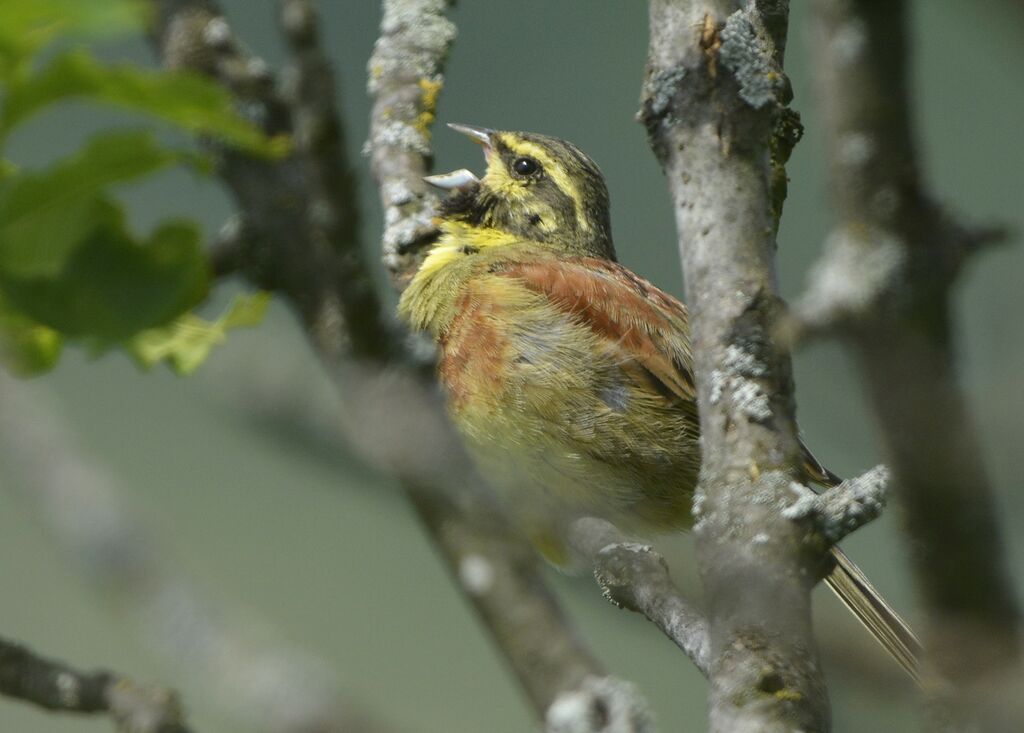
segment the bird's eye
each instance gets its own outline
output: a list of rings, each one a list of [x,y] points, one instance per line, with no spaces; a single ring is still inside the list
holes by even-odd
[[[521,176],[528,176],[533,174],[540,170],[540,166],[535,159],[527,157],[519,157],[513,163],[513,169],[515,173]]]

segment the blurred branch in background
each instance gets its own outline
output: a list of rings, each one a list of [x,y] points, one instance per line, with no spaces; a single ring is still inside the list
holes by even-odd
[[[191,584],[166,568],[147,527],[141,525],[122,507],[110,477],[82,453],[58,415],[31,389],[0,372],[0,392],[4,397],[0,413],[0,450],[7,472],[5,480],[37,514],[46,531],[100,593],[125,611],[148,645],[188,676],[195,687],[211,690],[210,697],[225,714],[247,729],[276,733],[380,731],[384,729],[353,709],[339,692],[329,665],[310,654],[275,641],[250,638],[235,612],[229,616],[210,607]]]
[[[60,662],[38,656],[25,646],[0,639],[0,694],[37,705],[49,711],[60,712],[109,714],[122,733],[191,733],[184,721],[180,702],[176,693],[163,688],[141,686],[126,677],[106,671],[80,672]]]
[[[1019,729],[1024,723],[992,719],[990,704],[1006,686],[1021,658],[1021,618],[1017,598],[1008,573],[993,491],[968,405],[957,382],[951,294],[958,274],[969,257],[1004,236],[1000,229],[966,227],[931,197],[920,177],[912,120],[907,55],[909,39],[904,2],[874,3],[867,0],[815,0],[813,18],[818,88],[824,105],[831,181],[840,219],[812,276],[806,293],[794,309],[797,334],[837,333],[851,343],[881,427],[883,444],[896,479],[914,571],[928,617],[927,653],[934,672],[952,683],[947,714],[957,718],[981,713],[990,730]]]

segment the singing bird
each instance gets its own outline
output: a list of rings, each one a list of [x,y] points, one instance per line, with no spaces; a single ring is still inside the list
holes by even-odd
[[[504,499],[510,515],[547,559],[562,566],[570,559],[562,538],[567,524],[582,515],[604,518],[626,532],[641,535],[690,528],[692,498],[700,465],[699,426],[687,313],[683,304],[617,262],[611,236],[608,190],[599,167],[572,143],[553,137],[451,124],[484,147],[487,173],[480,179],[467,169],[426,179],[449,192],[437,213],[440,235],[400,299],[399,313],[413,329],[429,332],[439,346],[438,376],[445,390],[449,412],[481,470]],[[919,645],[910,629],[838,547],[827,583],[897,661],[916,678]],[[830,487],[840,480],[803,449],[806,479]]]

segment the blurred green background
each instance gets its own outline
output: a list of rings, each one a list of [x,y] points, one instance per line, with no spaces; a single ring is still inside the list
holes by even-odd
[[[192,379],[139,371],[122,355],[93,360],[72,349],[55,372],[27,385],[57,402],[84,450],[107,468],[123,499],[153,531],[167,558],[224,608],[259,614],[281,637],[327,657],[350,696],[402,729],[413,731],[527,731],[535,727],[512,679],[448,579],[399,494],[330,444],[327,436],[337,401],[289,312],[278,303],[261,329],[235,332]],[[609,179],[616,246],[624,262],[671,292],[681,293],[669,198],[640,126],[634,122],[646,45],[646,11],[642,2],[462,1],[451,15],[459,26],[438,120],[548,133],[572,139],[596,159]],[[1024,118],[1024,16],[1014,3],[960,3],[943,0],[914,5],[914,95],[924,167],[934,190],[961,212],[1014,226],[1018,245],[1024,226],[1022,122]],[[241,730],[220,716],[208,690],[149,650],[114,607],[79,577],[12,492],[0,491],[0,633],[82,667],[105,666],[181,689],[197,731]],[[1013,245],[987,254],[969,269],[958,292],[962,373],[996,485],[1015,578],[1024,585],[1024,494],[1016,490],[1024,465],[1019,447],[1024,397],[1019,381],[1024,371],[1024,251]],[[605,604],[592,582],[549,574],[576,623],[611,671],[637,683],[652,702],[663,731],[704,728],[706,684],[685,658],[646,621]],[[785,296],[795,298],[830,226],[820,124],[811,75],[804,3],[794,3],[787,64],[807,133],[790,163],[791,188],[779,240],[779,276]],[[839,473],[851,474],[879,462],[877,445],[857,380],[842,350],[828,343],[807,347],[796,356],[800,419],[808,444]],[[352,159],[360,169],[367,246],[374,246],[380,233],[380,208],[359,149],[366,136],[369,107],[363,74],[378,28],[376,2],[344,0],[321,3],[325,44],[336,64]],[[173,171],[132,187],[124,196],[140,226],[174,214],[196,217],[212,235],[233,208],[216,182]],[[66,105],[26,126],[8,146],[16,162],[29,167],[75,149],[85,135],[126,119],[85,105]],[[829,666],[836,730],[903,729],[913,724],[912,705]],[[846,549],[913,620],[913,596],[897,536],[898,516],[895,510],[849,539]],[[285,60],[272,0],[225,0],[222,4],[238,36],[275,67]],[[109,731],[107,720],[55,717],[0,698],[0,731]],[[872,643],[825,591],[818,592],[818,625],[823,634]],[[480,166],[478,150],[440,127],[436,134],[437,170]],[[693,587],[694,575],[686,537],[660,541],[680,582]],[[103,56],[153,63],[142,41],[103,46]]]

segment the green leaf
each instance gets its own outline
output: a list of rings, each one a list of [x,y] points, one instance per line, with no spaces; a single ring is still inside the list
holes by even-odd
[[[70,337],[90,337],[101,347],[130,338],[138,331],[166,324],[197,304],[206,295],[209,277],[207,260],[200,247],[198,229],[188,222],[166,222],[156,230],[145,245],[137,243],[126,231],[119,216],[107,216],[99,221],[70,254],[60,272],[53,276],[23,278],[0,272],[0,283],[10,304],[31,318]]]
[[[212,136],[253,153],[273,157],[287,153],[289,142],[284,137],[268,138],[254,125],[239,115],[229,92],[209,79],[190,73],[151,70],[128,64],[102,65],[85,49],[74,49],[58,56],[42,71],[24,81],[11,86],[0,119],[0,137],[48,104],[68,98],[82,97],[123,107],[157,117],[191,133]]]
[[[136,335],[125,347],[146,369],[166,360],[173,370],[179,374],[186,375],[192,373],[205,361],[213,347],[225,341],[229,330],[236,328],[256,326],[263,320],[271,294],[264,292],[258,292],[250,295],[236,296],[222,315],[214,321],[208,321],[192,314],[185,314],[166,327],[146,330]]]
[[[54,330],[34,322],[23,315],[6,307],[0,298],[0,359],[13,373],[23,376],[41,373],[50,370],[56,363],[60,355],[63,343],[61,335]]]
[[[143,28],[147,14],[147,6],[138,0],[3,0],[0,4],[0,76],[10,76],[27,62],[36,52],[59,36],[75,35],[92,37],[109,36]]]
[[[137,178],[182,159],[183,154],[161,147],[147,131],[123,131],[95,135],[80,152],[41,171],[16,175],[0,183],[0,272],[15,277],[53,276],[60,272],[69,257],[85,236],[98,227],[114,225],[111,219],[119,219],[120,215],[102,195],[103,187]]]

